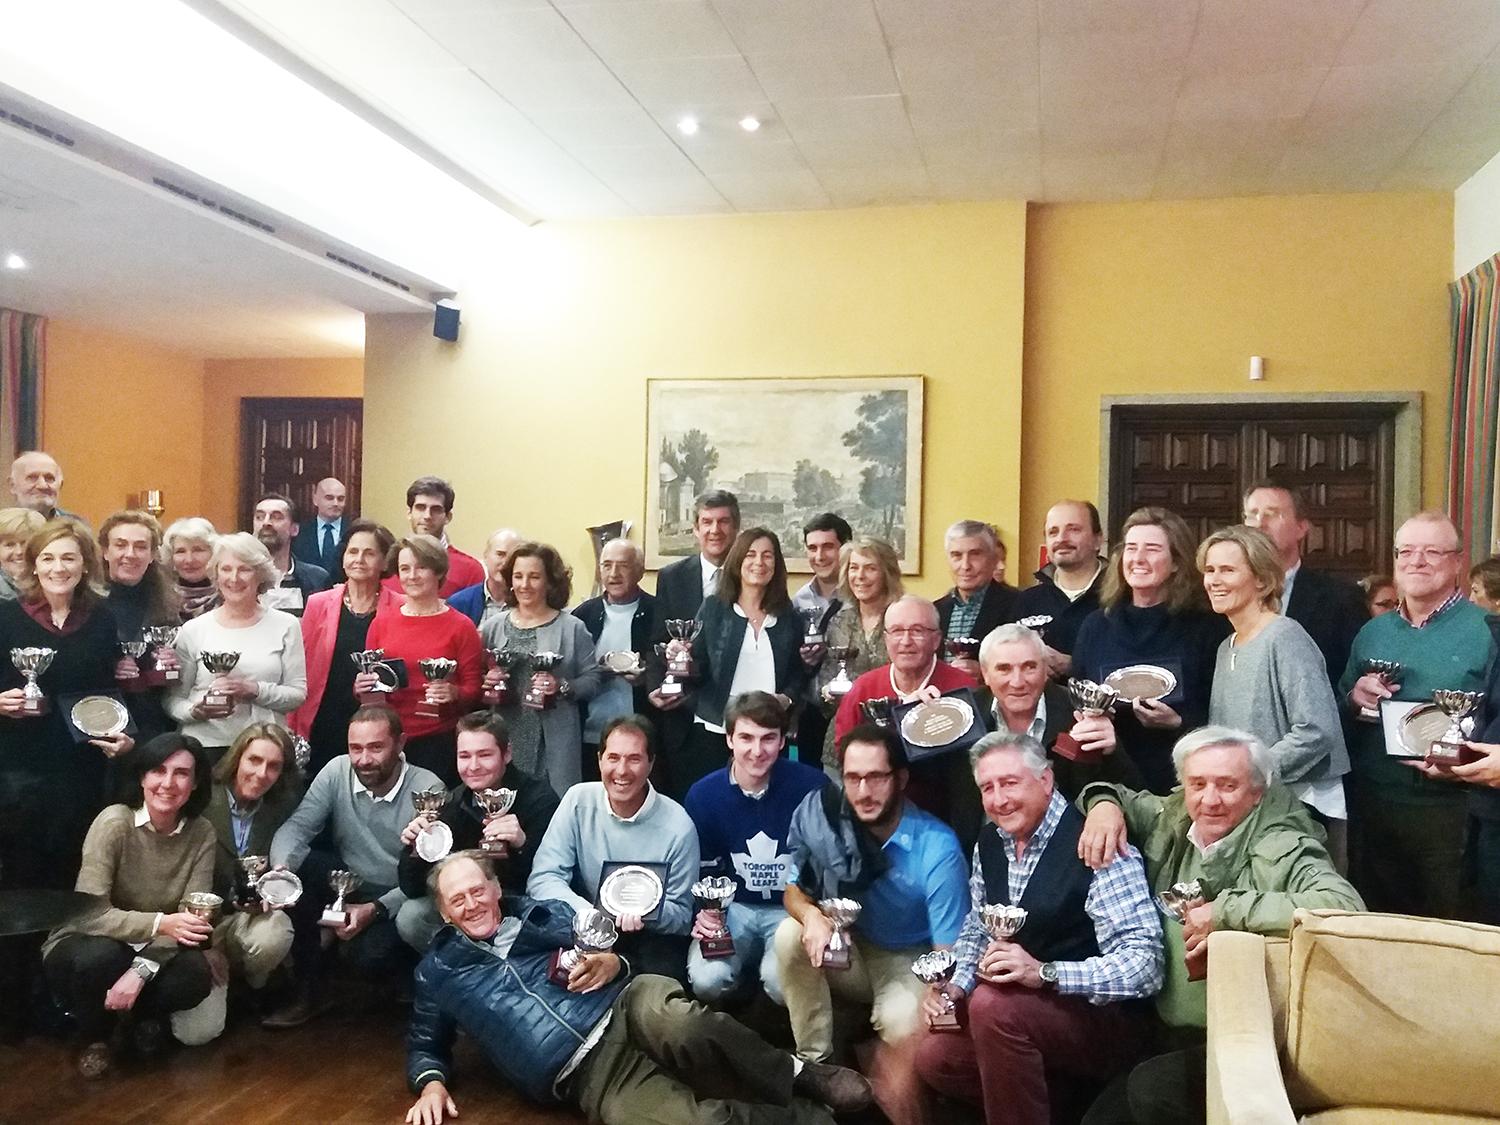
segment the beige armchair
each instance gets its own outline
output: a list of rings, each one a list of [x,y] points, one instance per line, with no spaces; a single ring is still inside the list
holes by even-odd
[[[1500,1120],[1500,928],[1395,915],[1298,910],[1289,940],[1224,931],[1211,935],[1208,989],[1208,1119],[1211,1125],[1449,1125]]]

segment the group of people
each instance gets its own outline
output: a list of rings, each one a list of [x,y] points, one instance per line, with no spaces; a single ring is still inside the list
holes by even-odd
[[[663,569],[648,595],[640,547],[618,538],[599,550],[599,594],[574,606],[571,574],[555,548],[500,528],[476,560],[447,541],[456,496],[441,478],[421,477],[407,489],[408,535],[344,514],[345,486],[324,480],[306,520],[286,496],[260,497],[249,534],[124,510],[92,531],[56,505],[63,474],[46,454],[26,453],[11,470],[18,507],[0,512],[0,647],[52,650],[31,691],[19,667],[0,670],[0,888],[73,888],[97,903],[41,938],[2,939],[0,1005],[17,1035],[50,1003],[72,1017],[83,1074],[100,1074],[124,1054],[212,1040],[238,1010],[280,1029],[311,1021],[337,1000],[339,975],[409,1008],[410,1122],[427,1125],[457,1114],[451,1045],[460,1028],[527,1098],[575,1104],[595,1121],[695,1120],[709,1102],[737,1121],[819,1120],[875,1102],[896,1125],[933,1121],[946,1099],[976,1104],[990,1123],[1202,1121],[1209,933],[1219,928],[1285,934],[1296,908],[1380,909],[1500,923],[1500,734],[1491,571],[1466,572],[1455,527],[1440,513],[1418,513],[1396,531],[1390,599],[1302,563],[1310,528],[1297,491],[1268,481],[1243,496],[1243,521],[1197,541],[1179,515],[1153,506],[1130,513],[1109,556],[1095,505],[1061,500],[1046,513],[1047,563],[1023,591],[1006,584],[996,529],[964,519],[944,537],[954,587],[936,603],[906,592],[895,548],[826,512],[801,529],[811,580],[793,593],[780,534],[742,526],[735,496],[710,490],[694,504],[695,553]],[[1395,709],[1428,702],[1437,688],[1485,693],[1460,765],[1431,765],[1391,744]],[[79,729],[69,706],[85,694],[118,698],[130,722],[114,734]],[[971,723],[947,742],[918,737],[902,718],[947,703]],[[754,1030],[771,1012],[792,1049],[775,1050]],[[1186,883],[1194,893],[1167,911],[1156,897]]]

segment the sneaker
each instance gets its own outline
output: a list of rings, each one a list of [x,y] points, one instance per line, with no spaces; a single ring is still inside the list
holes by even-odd
[[[807,1060],[793,1082],[793,1092],[823,1104],[836,1113],[851,1113],[867,1108],[872,1102],[872,1090],[869,1082],[861,1073],[848,1068]]]

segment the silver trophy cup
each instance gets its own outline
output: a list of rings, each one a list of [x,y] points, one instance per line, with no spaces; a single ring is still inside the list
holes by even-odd
[[[333,903],[323,911],[319,924],[331,928],[343,928],[349,924],[350,916],[345,906],[345,898],[356,890],[363,882],[360,876],[348,870],[337,869],[329,872],[329,884],[335,895]]]
[[[228,675],[238,663],[241,655],[238,651],[205,651],[199,654],[199,659],[205,670],[215,676]],[[233,699],[228,693],[210,688],[205,694],[203,702],[206,707],[220,708],[230,705]]]
[[[1175,883],[1157,894],[1157,901],[1162,912],[1184,925],[1190,911],[1204,904],[1206,900],[1200,881],[1192,880]],[[1201,960],[1196,962],[1188,962],[1188,979],[1202,979],[1206,973],[1206,967]]]
[[[1011,941],[1024,925],[1028,915],[1026,908],[1008,904],[986,904],[981,909],[981,922],[993,939],[1000,941]]]
[[[174,650],[180,627],[170,625],[154,625],[144,628],[144,637],[154,651],[155,655],[152,668],[153,678],[158,678],[164,683],[180,681],[180,668],[163,666],[162,657],[163,652]]]
[[[504,788],[489,788],[475,791],[473,795],[476,803],[483,811],[486,824],[497,818],[508,814],[516,801],[518,795],[516,790]],[[509,846],[503,841],[484,836],[481,845],[481,850],[494,856],[503,857],[509,855]]]
[[[823,693],[829,702],[839,702],[853,687],[853,679],[849,672],[849,662],[854,659],[858,652],[855,646],[829,646],[827,655],[837,662],[837,668],[833,677],[823,689]]]
[[[546,651],[534,653],[529,657],[533,675],[521,700],[522,706],[534,710],[550,710],[556,705],[557,693],[551,690],[543,691],[537,685],[535,673],[551,673],[562,661],[562,653]]]
[[[700,954],[709,959],[727,957],[736,951],[727,923],[726,911],[736,895],[737,888],[732,878],[725,876],[710,876],[696,881],[690,889],[699,911],[712,910],[718,912],[720,919],[710,936],[700,939]]]
[[[1361,674],[1376,673],[1388,687],[1400,683],[1404,673],[1404,665],[1398,661],[1370,658],[1361,661],[1359,667]],[[1360,720],[1370,722],[1379,722],[1380,714],[1378,709],[1361,707],[1357,715]]]
[[[617,942],[619,935],[615,920],[605,912],[596,908],[590,907],[579,910],[573,924],[574,947],[554,953],[549,971],[549,980],[565,989],[572,971],[580,964],[586,955],[608,951]]]
[[[417,715],[428,718],[441,718],[444,705],[432,700],[430,688],[432,684],[444,682],[451,678],[458,668],[458,662],[450,658],[420,658],[417,665],[428,682],[428,688],[422,700],[414,710]]]
[[[1449,718],[1449,726],[1441,736],[1432,742],[1424,759],[1428,764],[1451,767],[1478,758],[1476,754],[1468,749],[1466,741],[1474,732],[1475,721],[1474,716],[1486,698],[1483,692],[1438,689],[1433,692],[1432,701]]]
[[[1098,717],[1110,714],[1120,695],[1114,687],[1085,679],[1074,678],[1068,681],[1067,689],[1074,708],[1088,717]],[[1057,737],[1054,744],[1055,750],[1064,757],[1074,761],[1097,762],[1103,758],[1103,753],[1098,751],[1085,751],[1078,739],[1069,732],[1062,732]]]
[[[57,651],[49,647],[21,647],[11,649],[11,658],[14,666],[25,678],[21,714],[28,716],[39,716],[48,713],[49,703],[36,680],[50,668]]]
[[[512,678],[514,668],[520,659],[520,655],[507,648],[490,648],[486,650],[492,669],[499,672],[498,681],[484,690],[484,700],[488,705],[499,707],[507,706],[515,702]]]
[[[852,955],[852,939],[847,932],[862,912],[862,904],[850,898],[829,898],[818,902],[819,908],[833,926],[833,930],[823,954],[822,965],[824,969],[845,970],[850,967]]]
[[[958,964],[951,950],[944,949],[931,951],[918,956],[911,965],[912,973],[929,986],[939,989],[941,1012],[929,1021],[930,1028],[936,1032],[955,1031],[964,1027],[963,1006],[960,1001],[942,989],[953,979]]]

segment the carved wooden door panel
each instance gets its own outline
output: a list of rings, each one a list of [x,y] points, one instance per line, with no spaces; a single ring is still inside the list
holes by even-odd
[[[1387,568],[1393,534],[1394,408],[1384,404],[1331,403],[1326,405],[1234,404],[1116,407],[1110,435],[1111,485],[1109,503],[1111,541],[1118,539],[1120,525],[1132,510],[1149,504],[1177,511],[1200,539],[1216,528],[1240,521],[1242,492],[1255,481],[1270,478],[1303,492],[1311,526],[1304,550],[1309,565],[1355,578]]]
[[[347,516],[359,514],[362,436],[362,403],[361,399],[321,398],[253,398],[242,400],[242,455],[240,527],[250,528],[255,500],[265,492],[280,492],[292,497],[305,520],[312,511],[313,489],[317,482],[331,476],[345,483],[348,493]]]

